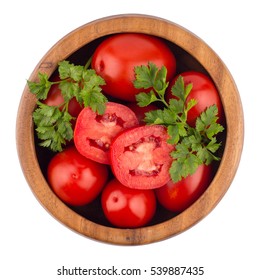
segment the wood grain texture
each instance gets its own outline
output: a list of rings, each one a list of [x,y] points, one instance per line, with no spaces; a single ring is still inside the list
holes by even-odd
[[[35,145],[32,115],[36,105],[36,100],[26,85],[22,95],[17,116],[17,128],[16,133],[17,149],[24,176],[36,197],[46,210],[52,214],[56,219],[78,233],[95,240],[116,244],[129,245],[146,244],[169,238],[186,230],[194,225],[212,211],[229,188],[236,173],[242,152],[244,133],[243,112],[239,94],[234,81],[226,66],[214,51],[203,41],[191,32],[172,22],[159,18],[143,15],[128,14],[109,17],[91,22],[78,28],[67,35],[59,41],[45,54],[32,73],[29,79],[35,81],[39,71],[44,72],[50,75],[56,70],[58,62],[72,56],[93,41],[110,34],[126,32],[136,32],[149,34],[161,37],[176,45],[178,54],[183,62],[183,68],[187,67],[196,68],[207,73],[213,80],[220,94],[226,118],[226,141],[223,156],[218,170],[210,186],[200,198],[190,207],[185,211],[177,216],[157,224],[137,229],[118,229],[91,221],[73,210],[59,200],[51,190],[44,176],[37,157],[37,153]]]

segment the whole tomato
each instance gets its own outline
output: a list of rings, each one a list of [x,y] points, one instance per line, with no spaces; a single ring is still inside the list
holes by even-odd
[[[107,180],[108,176],[108,171],[107,166],[101,164],[90,160],[81,155],[74,146],[72,146],[55,155],[51,160],[48,166],[47,173],[47,178],[52,189],[61,200],[70,205],[77,206],[84,205],[94,200],[99,195]]]
[[[172,99],[171,89],[174,84],[179,76],[183,76],[185,86],[191,83],[192,87],[191,91],[187,99],[187,103],[190,99],[194,99],[198,102],[194,107],[189,110],[187,117],[187,123],[194,127],[198,116],[209,107],[215,104],[218,108],[219,123],[223,123],[224,119],[224,113],[220,97],[216,88],[214,84],[209,77],[199,72],[193,71],[189,71],[181,73],[172,80],[168,87],[167,96],[168,101],[171,97]]]
[[[140,90],[138,90],[134,87],[133,82],[135,78],[134,70],[135,66],[147,65],[149,61],[152,62],[160,68],[164,65],[167,69],[167,80],[171,80],[175,74],[176,68],[176,60],[174,55],[171,50],[165,42],[158,38],[153,36],[139,33],[125,33],[113,35],[104,40],[96,49],[93,55],[92,62],[92,68],[96,71],[98,75],[102,76],[106,83],[103,89],[107,94],[120,99],[128,101],[135,101],[135,96]]]
[[[213,177],[213,170],[212,165],[207,166],[205,165],[200,165],[194,174],[190,175],[187,177],[176,183],[170,180],[167,184],[162,187],[155,190],[156,196],[160,204],[167,209],[176,213],[180,213],[193,204],[203,193],[209,185]]]
[[[117,179],[112,179],[105,187],[102,193],[101,198],[102,208],[106,217],[110,223],[117,227],[124,228],[135,228],[143,226],[147,224],[153,217],[155,213],[156,209],[156,198],[153,190],[143,190],[131,189],[122,185]]]

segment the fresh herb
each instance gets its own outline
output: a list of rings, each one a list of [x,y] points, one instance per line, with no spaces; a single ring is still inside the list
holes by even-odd
[[[53,151],[62,151],[64,145],[73,138],[73,130],[71,120],[73,119],[68,110],[68,106],[71,99],[75,97],[81,106],[90,107],[95,112],[99,114],[104,114],[107,98],[102,93],[101,85],[105,85],[105,80],[96,74],[95,70],[88,68],[90,61],[90,59],[85,66],[75,65],[65,60],[58,63],[58,71],[60,80],[55,82],[49,81],[47,74],[38,72],[38,82],[27,81],[28,86],[31,93],[35,94],[38,100],[37,105],[38,105],[33,114],[33,119],[36,126],[36,130],[38,138],[43,141],[39,145],[50,148]],[[40,101],[47,99],[50,88],[53,84],[58,84],[65,102],[57,106],[50,106],[43,103]]]
[[[194,173],[197,169],[199,165],[204,164],[208,165],[214,160],[220,160],[220,158],[215,154],[221,145],[217,140],[216,135],[224,130],[224,127],[217,122],[218,118],[218,109],[216,105],[210,106],[197,118],[195,127],[191,127],[187,122],[187,116],[190,109],[198,103],[195,99],[186,100],[192,88],[192,83],[185,86],[183,78],[180,75],[171,89],[172,97],[167,103],[165,96],[166,90],[168,87],[168,83],[166,80],[167,70],[163,65],[160,69],[154,64],[149,62],[148,66],[139,66],[135,67],[135,77],[134,86],[139,89],[150,89],[150,92],[141,92],[136,97],[137,102],[140,107],[144,107],[154,102],[163,102],[164,108],[147,112],[144,121],[150,125],[155,124],[164,125],[167,129],[170,144],[175,145],[175,149],[171,154],[173,161],[169,170],[171,178],[175,183],[186,177]]]

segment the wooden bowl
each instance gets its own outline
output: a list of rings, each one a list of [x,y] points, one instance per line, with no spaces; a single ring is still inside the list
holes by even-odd
[[[86,53],[91,54],[97,45],[105,36],[116,33],[135,32],[154,35],[165,39],[174,51],[179,61],[178,70],[193,69],[207,73],[212,79],[218,90],[223,104],[226,121],[226,136],[222,159],[214,178],[207,190],[195,203],[179,215],[175,216],[165,211],[161,211],[150,225],[136,229],[118,229],[106,224],[103,219],[100,209],[100,205],[96,202],[83,209],[70,207],[65,204],[53,193],[46,180],[45,175],[46,158],[48,158],[48,153],[41,151],[36,144],[32,114],[36,105],[36,99],[26,85],[21,99],[17,117],[17,149],[22,169],[28,183],[39,202],[58,220],[71,229],[89,238],[108,243],[130,245],[151,243],[171,237],[185,231],[203,218],[216,206],[228,189],[234,177],[238,167],[242,150],[244,133],[242,106],[237,88],[229,71],[215,52],[204,42],[189,31],[174,23],[160,18],[143,15],[131,15],[126,14],[100,19],[81,26],[67,35],[55,44],[43,57],[33,71],[29,80],[36,81],[38,71],[44,72],[51,76],[57,68],[58,62],[67,59],[74,63],[79,63],[83,56],[87,58]]]

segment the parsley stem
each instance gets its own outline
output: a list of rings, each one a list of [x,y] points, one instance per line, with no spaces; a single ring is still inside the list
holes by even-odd
[[[165,106],[165,107],[169,108],[169,104],[166,102],[164,98],[160,98],[162,99],[157,99],[160,100]]]
[[[69,102],[64,102],[63,104],[64,108],[63,106],[63,111],[69,112],[68,111]]]
[[[51,85],[60,84],[61,81],[60,80],[58,81],[53,81],[52,80]]]
[[[86,63],[84,67],[85,70],[88,69],[91,64],[92,60],[92,56],[91,56]]]

